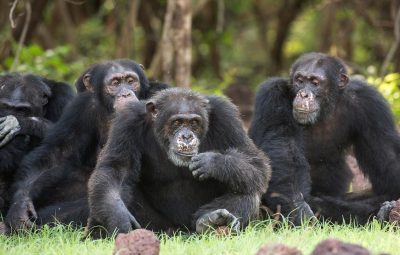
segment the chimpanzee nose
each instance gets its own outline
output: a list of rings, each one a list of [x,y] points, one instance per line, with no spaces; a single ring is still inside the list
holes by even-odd
[[[117,96],[122,97],[129,97],[134,95],[134,92],[132,90],[124,89],[119,93],[119,95]]]
[[[304,92],[306,91],[301,91],[300,94],[302,98],[307,98],[308,97],[308,93]]]
[[[184,133],[182,136],[182,137],[186,142],[190,142],[193,138],[193,134],[191,133]]]

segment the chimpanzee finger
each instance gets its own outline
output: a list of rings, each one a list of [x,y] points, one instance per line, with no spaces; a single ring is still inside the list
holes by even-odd
[[[202,181],[205,180],[209,178],[209,175],[205,172],[204,172],[200,174],[198,178],[200,180],[198,181]]]
[[[197,169],[203,165],[204,164],[200,161],[192,162],[194,161],[192,161],[189,166],[189,170],[192,171],[196,170]]]
[[[141,226],[136,219],[131,213],[129,213],[129,217],[131,222],[133,225],[135,229],[137,229],[141,228]]]
[[[198,154],[192,157],[191,160],[193,162],[202,160],[203,157],[201,152],[200,154]]]
[[[1,131],[0,134],[0,139],[3,138],[0,144],[0,147],[2,147],[12,140],[15,136],[18,133],[19,129],[12,129],[10,132],[5,135],[5,137],[3,136],[1,136]]]
[[[3,122],[1,123],[0,124],[0,130],[3,130],[6,126],[7,128],[7,122]]]
[[[200,168],[197,170],[192,172],[192,174],[195,178],[199,178],[201,175],[205,174],[204,170],[201,168]]]

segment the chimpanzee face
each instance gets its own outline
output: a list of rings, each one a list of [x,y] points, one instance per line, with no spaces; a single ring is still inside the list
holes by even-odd
[[[130,60],[120,59],[94,65],[85,71],[77,81],[76,86],[79,92],[91,91],[97,94],[97,98],[101,105],[105,107],[110,111],[120,110],[125,104],[132,101],[136,101],[140,98],[144,98],[148,89],[148,81],[144,73],[142,65]]]
[[[34,116],[44,116],[45,112],[45,107],[48,102],[48,99],[51,95],[51,90],[42,80],[32,75],[20,76],[22,75],[13,75],[7,76],[7,75],[0,78],[0,107],[2,116],[11,115],[27,117]]]
[[[107,74],[104,79],[104,93],[110,97],[110,98],[114,98],[114,102],[113,107],[118,110],[122,107],[127,103],[131,101],[136,101],[138,100],[137,96],[140,91],[140,82],[139,75],[135,71],[125,68],[121,66],[114,66],[109,69]]]
[[[159,92],[147,105],[147,109],[154,121],[154,129],[155,135],[161,147],[165,149],[170,160],[177,166],[185,167],[189,165],[192,157],[198,153],[200,144],[208,129],[208,100],[196,93],[189,90],[174,88]]]
[[[325,55],[309,56],[306,54],[295,63],[291,76],[292,91],[294,95],[294,99],[292,104],[293,108],[293,115],[296,121],[300,124],[307,125],[311,125],[322,119],[330,113],[334,107],[341,89],[344,88],[348,80],[347,75],[336,70],[339,64],[334,62],[334,59]]]

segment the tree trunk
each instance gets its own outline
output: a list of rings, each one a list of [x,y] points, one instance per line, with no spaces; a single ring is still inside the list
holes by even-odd
[[[132,51],[133,45],[133,32],[136,25],[138,11],[140,0],[129,1],[127,8],[128,8],[127,15],[128,18],[121,21],[121,30],[118,34],[120,35],[116,37],[117,42],[116,43],[117,47],[116,56],[118,58],[129,58]]]
[[[190,87],[191,69],[191,23],[192,19],[191,6],[191,1],[183,0],[169,0],[165,17],[162,38],[158,47],[158,49],[151,66],[151,71],[155,77],[162,77],[163,82],[173,83],[181,87]]]
[[[300,14],[304,6],[309,0],[285,0],[280,7],[278,14],[278,25],[276,29],[276,35],[273,47],[271,51],[271,56],[273,61],[274,73],[282,68],[282,59],[284,44],[289,34],[291,26],[294,21]]]
[[[334,23],[336,15],[337,9],[337,3],[334,1],[330,1],[325,5],[321,11],[321,18],[320,23],[321,21],[320,32],[320,43],[319,47],[321,52],[329,52],[330,49],[332,45],[333,32],[334,28]]]

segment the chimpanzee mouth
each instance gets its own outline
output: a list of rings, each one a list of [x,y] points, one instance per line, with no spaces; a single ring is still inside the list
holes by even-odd
[[[318,109],[309,109],[311,110],[307,109],[295,109],[296,112],[302,114],[308,114],[316,112]]]
[[[196,155],[198,153],[191,151],[192,152],[187,152],[175,151],[175,155],[176,154],[180,156],[187,157],[192,157]]]

